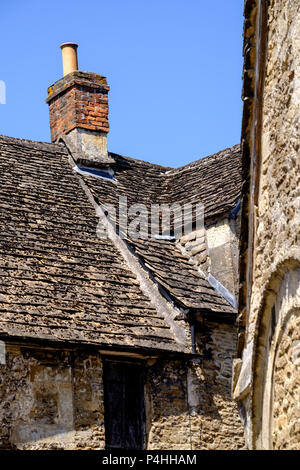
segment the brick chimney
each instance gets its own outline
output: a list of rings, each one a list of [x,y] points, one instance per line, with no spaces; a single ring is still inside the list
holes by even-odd
[[[63,60],[63,69],[64,77],[48,88],[48,96],[46,101],[49,105],[51,137],[53,143],[63,138],[70,149],[75,160],[90,166],[94,164],[98,166],[111,166],[114,162],[107,152],[107,135],[109,131],[108,111],[108,87],[106,77],[93,73],[79,71],[77,63],[77,43],[65,43],[61,45]]]

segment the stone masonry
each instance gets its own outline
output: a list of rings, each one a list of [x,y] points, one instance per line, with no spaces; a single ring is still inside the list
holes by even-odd
[[[239,345],[240,357],[235,363],[234,396],[239,401],[246,432],[247,446],[256,449],[300,449],[299,406],[299,386],[300,368],[299,358],[300,256],[300,206],[299,202],[300,168],[299,148],[300,86],[300,6],[298,1],[270,0],[269,2],[259,1],[247,1],[245,5],[245,57],[243,143],[244,170],[249,182],[248,190],[244,194],[242,233],[248,233],[248,241],[244,236],[242,243],[240,309],[240,338]]]
[[[0,444],[1,449],[45,450],[49,449],[105,449],[104,404],[102,368],[103,355],[89,349],[63,350],[48,349],[11,343],[6,345],[6,363],[0,365],[0,398],[1,402],[0,415],[1,425]],[[213,325],[208,325],[205,333],[206,341],[204,353],[203,334],[198,338],[202,345],[203,360],[173,360],[156,358],[144,361],[145,375],[145,404],[146,410],[145,449],[153,450],[166,449],[196,450],[207,449],[236,449],[244,447],[243,429],[239,420],[237,408],[230,396],[231,366],[234,349],[232,338],[232,326],[221,325],[217,332]]]

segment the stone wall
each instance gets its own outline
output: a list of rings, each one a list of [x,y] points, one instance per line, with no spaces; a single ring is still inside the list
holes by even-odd
[[[261,164],[258,185],[259,190],[256,223],[255,251],[253,283],[249,316],[249,335],[253,336],[257,318],[267,284],[278,266],[285,260],[293,257],[299,259],[299,242],[300,202],[299,194],[300,176],[300,160],[299,156],[300,146],[299,120],[300,114],[300,21],[299,2],[292,0],[272,0],[269,5],[268,24],[268,40],[262,116],[262,137]]]
[[[236,330],[233,325],[223,323],[217,324],[206,321],[198,330],[196,335],[197,341],[197,349],[202,359],[192,361],[189,371],[189,401],[191,416],[191,423],[193,431],[192,438],[193,449],[224,449],[231,450],[245,448],[244,432],[237,406],[232,399],[231,391],[232,369],[232,363],[236,349]]]
[[[0,449],[105,449],[104,400],[102,370],[102,358],[99,353],[82,350],[66,351],[42,349],[19,345],[6,344],[6,360],[0,363]],[[215,328],[210,327],[198,337],[202,359],[193,360],[187,359],[145,359],[145,397],[146,423],[145,448],[150,449],[235,449],[244,447],[243,431],[235,403],[231,399],[230,392],[232,355],[235,347],[233,326],[227,325],[220,325]]]
[[[272,445],[273,449],[283,449],[300,450],[300,375],[299,371],[300,361],[300,342],[299,338],[300,324],[300,315],[293,311],[284,331],[278,348],[274,371],[272,423]]]
[[[299,128],[300,106],[300,3],[295,0],[272,0],[268,2],[248,0],[246,4],[246,15],[245,28],[248,54],[245,59],[245,67],[252,71],[252,79],[256,77],[253,87],[247,90],[250,81],[244,80],[244,88],[251,100],[254,95],[253,105],[245,104],[243,129],[252,131],[243,135],[245,142],[244,148],[250,148],[250,180],[249,231],[247,265],[247,306],[245,343],[242,358],[235,363],[234,396],[239,400],[246,431],[247,443],[250,448],[299,448],[300,443],[298,398],[299,364],[291,359],[300,339],[297,318],[299,314],[300,258],[300,208],[299,187],[300,183]],[[262,21],[261,31],[256,30],[258,23],[255,12]],[[287,326],[290,313],[294,311],[293,322]],[[266,42],[262,41],[264,29],[268,32]],[[258,91],[260,80],[263,85],[262,92]],[[260,54],[255,59],[255,50]],[[248,46],[252,42],[252,49]]]
[[[150,402],[151,416],[151,424],[149,425],[148,444],[149,449],[217,450],[224,449],[231,450],[244,448],[245,443],[243,428],[239,415],[237,406],[233,401],[231,395],[231,385],[232,361],[235,354],[236,341],[236,333],[234,325],[222,324],[217,325],[208,322],[197,332],[197,347],[200,358],[189,360],[186,364],[178,361],[169,362],[159,360],[149,369],[148,380],[148,394]]]
[[[188,450],[191,449],[191,437],[189,408],[187,398],[187,369],[186,364],[179,361],[171,361],[157,360],[153,366],[149,367],[147,375],[147,379],[146,394],[148,406],[147,427],[148,431],[147,436],[147,448],[151,450],[172,449]]]
[[[20,346],[6,345],[6,363],[0,366],[0,449],[14,448],[27,450],[42,449],[103,449],[105,444],[102,374],[102,364],[99,355],[82,352],[75,355],[71,352],[35,349]]]

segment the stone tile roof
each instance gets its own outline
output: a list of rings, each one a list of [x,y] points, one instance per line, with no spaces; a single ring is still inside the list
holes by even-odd
[[[138,202],[145,204],[164,203],[171,204],[176,202],[182,204],[193,201],[193,203],[202,202],[205,208],[205,218],[208,222],[210,218],[220,217],[225,215],[234,208],[240,196],[242,187],[241,164],[241,154],[240,145],[236,145],[209,156],[179,168],[174,169],[122,156],[113,153],[109,154],[116,161],[115,176],[119,184],[108,191],[106,187],[99,188],[95,192],[106,197],[108,202],[116,204],[120,194],[128,197],[128,205]]]
[[[178,342],[172,329],[143,288],[111,239],[100,240],[96,235],[97,220],[94,208],[80,184],[80,180],[86,184],[95,202],[118,204],[119,195],[127,196],[129,205],[137,202],[146,204],[189,200],[189,196],[205,202],[207,218],[221,217],[234,207],[239,197],[241,186],[239,145],[179,169],[172,169],[113,154],[118,184],[88,176],[76,175],[70,167],[69,155],[65,145],[27,141],[0,136],[0,225],[1,229],[0,260],[0,307],[1,311],[0,336],[7,335],[15,337],[38,338],[62,342],[85,343],[118,347],[126,347],[187,352],[187,346]],[[127,240],[128,246],[137,256],[142,266],[164,294],[181,307],[198,309],[227,314],[236,312],[213,288],[181,252],[171,240]]]
[[[199,272],[186,256],[184,256],[177,247],[174,242],[163,240],[135,240],[130,242],[134,247],[136,252],[153,274],[156,280],[180,306],[187,308],[202,309],[213,312],[224,313],[235,313],[235,309],[231,307],[228,303],[209,283],[206,277]]]
[[[0,254],[0,336],[6,335],[24,338],[39,338],[62,342],[83,343],[178,351],[184,351],[184,347],[176,342],[170,328],[148,298],[144,295],[136,278],[109,239],[99,240],[96,236],[97,219],[93,207],[81,188],[77,176],[71,171],[66,150],[63,145],[32,142],[0,136],[0,223],[1,231]]]
[[[222,216],[233,210],[241,194],[242,182],[242,174],[241,170],[242,166],[240,145],[236,145],[209,156],[201,159],[180,168],[168,171],[166,184],[164,189],[169,199],[173,202],[186,203],[191,200],[195,203],[201,201],[205,208],[205,220]]]
[[[171,204],[177,202],[183,204],[190,201],[204,203],[206,221],[211,218],[222,217],[235,207],[240,195],[242,182],[241,178],[240,145],[236,146],[177,169],[172,169],[110,153],[115,160],[115,177],[118,183],[106,182],[90,176],[83,177],[94,197],[100,204],[111,204],[117,208],[119,195],[128,197],[128,206],[137,202],[145,204],[166,203]],[[154,277],[179,304],[187,308],[205,309],[215,312],[235,313],[235,311],[221,295],[210,285],[208,281],[181,252],[173,241],[148,239],[144,240],[140,239],[136,240],[126,239],[150,270]]]

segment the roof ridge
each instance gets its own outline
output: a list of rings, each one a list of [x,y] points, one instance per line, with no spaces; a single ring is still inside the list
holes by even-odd
[[[183,171],[190,168],[194,165],[204,162],[205,162],[210,159],[215,159],[219,157],[223,154],[228,151],[235,151],[239,149],[240,149],[241,145],[239,144],[235,144],[234,146],[228,147],[212,154],[204,156],[185,165],[176,168],[172,168],[170,172],[169,172],[167,176],[171,176],[177,172]]]
[[[175,168],[139,159],[132,157],[126,156],[113,152],[107,152],[111,156],[138,163],[139,164],[145,164],[158,169],[166,170],[169,172],[165,175],[168,177],[171,176],[176,172],[183,170],[188,169],[193,165],[200,163],[209,159],[215,158],[227,151],[234,151],[240,148],[240,144],[236,144],[209,155],[200,158],[189,163]],[[9,142],[14,142],[22,144],[34,145],[49,146],[49,148],[58,147],[63,151],[64,147],[61,143],[57,143],[41,141],[37,141],[29,139],[26,139],[0,134],[0,139]]]
[[[0,134],[0,139],[3,141],[10,143],[24,144],[27,146],[32,146],[36,148],[38,146],[43,147],[41,148],[49,147],[49,149],[54,150],[54,146],[55,147],[57,151],[58,149],[62,151],[63,153],[66,149],[59,143],[46,142],[30,140],[31,139],[26,139],[9,136],[7,136]]]
[[[170,167],[154,163],[148,161],[122,155],[118,154],[119,153],[111,152],[109,150],[108,154],[113,157],[121,158],[122,159],[127,160],[141,164],[145,164],[160,169],[169,170],[174,168]]]

